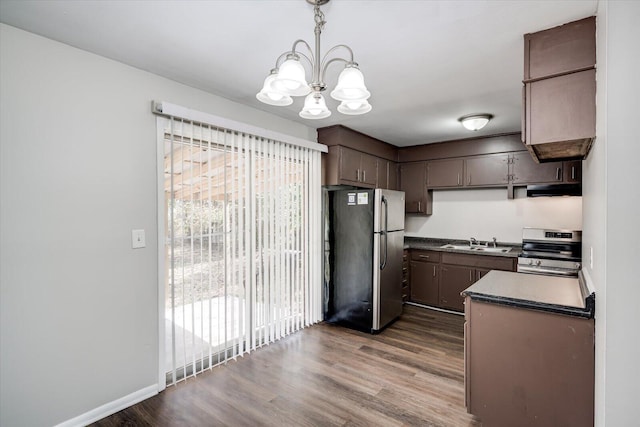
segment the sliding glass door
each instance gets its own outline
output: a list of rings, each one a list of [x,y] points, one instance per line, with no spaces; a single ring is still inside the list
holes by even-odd
[[[180,119],[166,118],[159,121],[163,149],[165,241],[165,365],[168,385],[250,351],[319,320],[320,276],[313,267],[321,249],[311,243],[319,229],[319,151]]]

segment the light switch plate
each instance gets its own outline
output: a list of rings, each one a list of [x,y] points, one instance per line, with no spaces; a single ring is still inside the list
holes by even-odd
[[[132,247],[133,249],[146,247],[145,233],[145,229],[138,229],[136,230],[132,230]]]

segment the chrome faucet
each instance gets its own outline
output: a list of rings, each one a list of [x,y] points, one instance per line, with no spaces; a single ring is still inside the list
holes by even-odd
[[[478,245],[479,243],[476,238],[472,237],[470,239],[469,245],[471,246]]]
[[[496,237],[491,238],[493,239],[493,247],[496,248],[497,246],[497,241]]]

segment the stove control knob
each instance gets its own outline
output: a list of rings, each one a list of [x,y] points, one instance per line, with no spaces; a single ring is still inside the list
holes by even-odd
[[[533,260],[529,260],[528,265],[533,265]]]
[[[543,263],[542,262],[541,260],[537,260],[536,263],[537,266],[539,266]]]
[[[580,263],[576,263],[575,268],[579,270],[581,269],[581,265]]]

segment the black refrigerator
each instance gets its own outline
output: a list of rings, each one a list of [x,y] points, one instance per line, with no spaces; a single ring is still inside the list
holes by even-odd
[[[326,203],[325,224],[327,228],[325,232],[325,289],[324,316],[326,321],[376,334],[402,314],[402,263],[404,239],[404,192],[379,189],[329,191]]]

